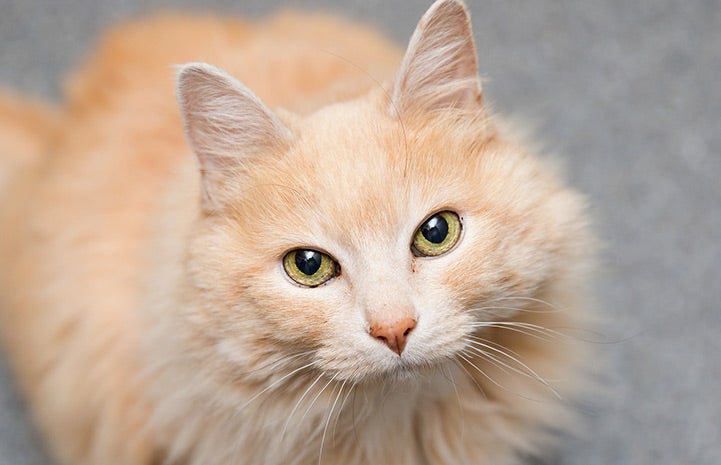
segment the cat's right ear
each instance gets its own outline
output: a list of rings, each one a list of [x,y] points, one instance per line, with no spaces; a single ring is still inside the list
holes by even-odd
[[[177,97],[181,112],[186,137],[198,161],[202,177],[202,207],[208,212],[219,210],[227,200],[232,190],[227,187],[229,182],[237,182],[237,176],[248,168],[254,157],[265,156],[270,153],[278,153],[288,148],[292,137],[290,130],[250,90],[230,75],[210,65],[202,63],[190,63],[179,67],[177,74]]]
[[[481,81],[478,74],[477,60],[469,12],[462,0],[436,0],[419,22],[411,38],[393,88],[392,99],[393,110],[402,113],[411,109],[434,110],[445,108],[478,108],[482,102]]]

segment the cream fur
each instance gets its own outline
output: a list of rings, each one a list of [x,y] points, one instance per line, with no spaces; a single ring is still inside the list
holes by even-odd
[[[287,14],[256,24],[205,18],[160,17],[118,28],[74,80],[62,115],[28,122],[28,131],[48,144],[5,144],[1,152],[35,152],[5,178],[0,228],[0,324],[4,344],[37,423],[61,463],[77,465],[381,464],[410,465],[516,464],[520,453],[538,453],[551,443],[554,430],[567,430],[573,423],[570,401],[584,383],[585,346],[567,333],[583,327],[589,315],[585,289],[592,245],[581,196],[565,187],[550,167],[503,132],[481,104],[475,54],[466,8],[457,0],[438,0],[423,18],[402,61],[396,47],[361,26],[322,16]],[[449,208],[463,219],[462,239],[450,252],[432,259],[412,256],[409,244],[419,224],[431,214]],[[341,263],[341,275],[313,290],[294,285],[284,274],[281,262],[286,251],[300,247],[321,249]],[[389,318],[411,311],[418,322],[401,357],[368,334],[369,318]],[[178,73],[179,118],[173,99],[170,63],[209,61],[231,73],[203,64],[186,65]],[[386,80],[402,62],[390,94],[360,69]]]

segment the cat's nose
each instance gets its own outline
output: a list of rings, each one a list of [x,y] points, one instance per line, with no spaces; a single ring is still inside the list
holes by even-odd
[[[390,324],[382,323],[375,323],[371,325],[369,332],[371,336],[385,344],[391,350],[400,356],[405,348],[409,334],[416,326],[416,320],[410,317],[404,317]]]

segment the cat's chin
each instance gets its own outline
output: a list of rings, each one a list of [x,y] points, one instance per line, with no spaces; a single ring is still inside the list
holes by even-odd
[[[392,363],[388,364],[379,365],[375,367],[368,368],[365,373],[360,375],[356,372],[347,379],[355,384],[373,384],[380,383],[386,385],[390,383],[397,383],[402,384],[408,382],[416,383],[420,381],[434,377],[438,372],[443,372],[446,365],[454,362],[448,359],[429,361],[430,360],[421,361],[406,359],[398,357]],[[344,379],[343,373],[338,373],[337,379]]]
[[[431,374],[436,372],[440,368],[437,366],[425,365],[419,366],[410,364],[402,363],[395,369],[388,372],[383,375],[386,381],[402,383],[402,382],[413,381],[417,381],[421,378],[426,378]]]

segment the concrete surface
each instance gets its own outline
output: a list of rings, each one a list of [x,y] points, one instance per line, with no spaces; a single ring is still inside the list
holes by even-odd
[[[612,397],[586,409],[590,433],[587,439],[567,439],[557,457],[547,458],[547,464],[606,465],[721,465],[721,234],[721,2],[714,0],[602,0],[471,0],[482,74],[488,77],[486,95],[501,112],[530,119],[547,145],[566,156],[571,182],[589,195],[600,232],[605,241],[604,270],[597,283],[600,307],[611,321],[603,331],[609,342],[598,346],[613,362],[607,379]],[[0,84],[40,97],[58,98],[61,79],[87,53],[99,32],[111,22],[152,9],[167,7],[225,11],[254,16],[275,9],[281,1],[224,0],[171,2],[160,0],[0,0]],[[0,370],[0,465],[48,465],[45,457],[4,368]],[[430,1],[391,2],[379,0],[318,1],[293,3],[297,6],[332,9],[373,23],[404,43]]]

